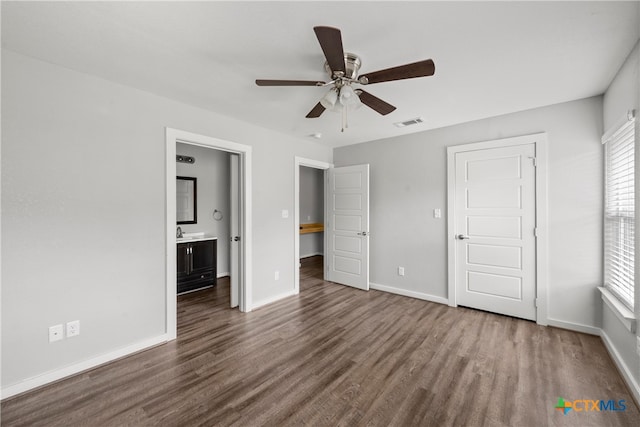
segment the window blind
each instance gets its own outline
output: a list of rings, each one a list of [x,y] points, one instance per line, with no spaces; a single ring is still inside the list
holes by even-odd
[[[635,211],[634,172],[635,120],[631,112],[628,119],[603,137],[603,141],[605,148],[605,206],[604,219],[605,247],[604,260],[605,286],[625,304],[632,309],[634,304],[634,242]]]

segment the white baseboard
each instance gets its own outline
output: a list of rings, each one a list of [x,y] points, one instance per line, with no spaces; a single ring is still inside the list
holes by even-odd
[[[627,385],[631,391],[634,397],[636,402],[640,404],[640,386],[634,377],[631,369],[626,364],[621,356],[604,330],[601,330],[600,336],[611,357],[621,373]]]
[[[307,254],[302,254],[300,255],[300,259],[306,258],[314,256],[322,256],[325,254],[322,252],[317,252],[313,253]]]
[[[448,305],[449,302],[447,298],[432,295],[403,289],[384,285],[374,283],[370,282],[370,289],[378,290],[395,294],[414,298],[428,301]]]
[[[291,290],[262,300],[257,302],[255,302],[251,305],[251,309],[253,310],[260,307],[267,305],[280,300],[287,297],[288,297],[299,294],[295,290]]]
[[[224,272],[222,273],[217,273],[217,276],[215,277],[220,278],[230,276],[230,272]]]
[[[145,340],[129,346],[71,365],[33,377],[27,379],[15,384],[2,388],[1,393],[1,399],[5,399],[10,397],[36,388],[84,371],[94,368],[98,366],[152,347],[167,342],[168,338],[166,334]]]
[[[600,336],[602,331],[598,328],[591,326],[554,319],[548,317],[547,321],[547,325],[560,328],[569,330],[579,332]]]

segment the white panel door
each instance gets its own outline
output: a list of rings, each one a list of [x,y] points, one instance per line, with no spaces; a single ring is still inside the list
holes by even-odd
[[[326,257],[327,269],[327,280],[365,290],[369,290],[369,164],[329,169],[329,188],[327,194],[328,217],[326,223],[325,232],[328,233]]]
[[[535,300],[536,296],[535,179],[535,144],[527,144],[455,153],[455,194],[456,296],[456,303],[460,305],[531,320],[536,320]]]

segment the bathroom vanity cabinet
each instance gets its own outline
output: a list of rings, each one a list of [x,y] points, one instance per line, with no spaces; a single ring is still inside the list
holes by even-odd
[[[216,285],[217,243],[217,238],[202,238],[183,242],[178,241],[177,246],[177,294],[209,287]]]

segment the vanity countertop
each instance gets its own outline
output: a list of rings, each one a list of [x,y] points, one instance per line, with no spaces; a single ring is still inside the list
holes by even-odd
[[[183,238],[176,238],[176,241],[178,244],[181,243],[193,242],[209,240],[217,240],[216,236],[210,234],[198,233],[183,233]]]

